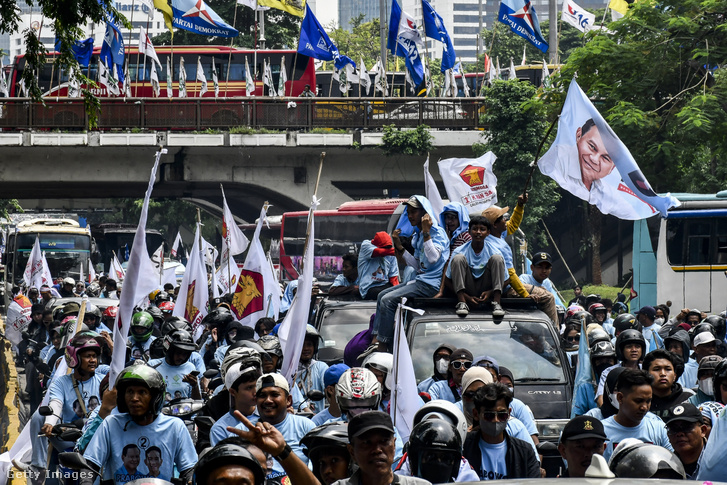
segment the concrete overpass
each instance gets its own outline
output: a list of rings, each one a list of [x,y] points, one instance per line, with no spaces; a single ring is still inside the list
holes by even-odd
[[[380,147],[382,133],[357,131],[349,134],[327,134],[293,133],[242,135],[229,133],[203,134],[157,132],[145,133],[58,133],[46,132],[0,133],[0,190],[4,198],[45,200],[52,199],[102,199],[143,196],[155,152],[160,145],[168,149],[155,186],[153,197],[186,198],[216,213],[221,205],[220,183],[224,184],[227,199],[235,215],[249,222],[254,221],[264,201],[271,201],[273,214],[306,209],[313,193],[321,151],[327,152],[318,193],[322,209],[333,208],[350,199],[408,195],[424,191],[422,166],[425,156],[385,156]],[[432,160],[454,157],[472,157],[472,143],[482,141],[481,131],[432,131],[434,147],[430,155]]]

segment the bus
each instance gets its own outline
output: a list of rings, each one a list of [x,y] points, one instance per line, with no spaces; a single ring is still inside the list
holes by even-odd
[[[199,96],[201,82],[196,81],[197,60],[200,59],[208,84],[208,90],[202,98],[216,98],[212,82],[212,60],[214,59],[219,85],[219,97],[247,96],[245,62],[247,61],[255,81],[255,97],[269,94],[262,84],[263,61],[269,61],[274,83],[277,87],[283,58],[288,80],[285,84],[285,96],[299,96],[306,84],[316,86],[315,67],[312,59],[293,50],[252,50],[213,45],[203,46],[175,46],[172,53],[172,46],[155,46],[161,66],[156,68],[161,90],[160,98],[166,98],[166,63],[173,65],[173,91],[176,98],[179,90],[180,59],[184,57],[187,95],[191,99]],[[154,96],[150,79],[152,59],[139,55],[136,47],[127,46],[126,50],[132,98],[150,98]],[[52,66],[58,53],[49,53],[39,78],[39,84],[45,97],[65,97],[68,93],[69,71]],[[15,57],[8,84],[10,97],[20,97],[19,84],[26,65],[25,56]],[[97,80],[100,47],[95,47],[88,67],[83,70],[90,79]],[[109,97],[107,89],[100,85],[92,91],[98,97]]]
[[[10,286],[21,284],[26,266],[37,236],[40,244],[40,248],[45,254],[51,274],[55,278],[71,277],[78,279],[82,270],[84,275],[88,275],[88,268],[92,247],[91,235],[89,227],[82,227],[75,219],[40,217],[18,222],[14,228],[9,228],[6,238],[5,252],[2,257],[6,265],[6,283]]]
[[[672,314],[684,308],[696,308],[707,313],[718,313],[725,310],[727,289],[727,190],[714,194],[672,194],[681,202],[681,206],[670,210],[665,219],[653,218],[634,222],[633,263],[634,290],[638,296],[637,306],[661,304],[671,301]]]
[[[342,256],[351,252],[357,252],[363,240],[373,238],[376,232],[387,231],[390,227],[390,220],[405,199],[375,199],[369,200],[346,202],[334,210],[315,210],[315,249],[314,276],[321,282],[332,282],[341,271]],[[298,278],[306,240],[308,211],[283,213],[280,231],[280,281],[290,281]]]
[[[92,231],[94,242],[98,252],[92,255],[92,260],[94,265],[103,265],[103,272],[108,273],[110,269],[109,266],[115,252],[120,261],[124,261],[126,249],[131,250],[137,227],[136,225],[130,224],[106,223],[91,227]],[[150,255],[164,243],[164,236],[157,230],[146,228],[146,239],[147,251]]]
[[[464,82],[461,74],[455,75],[458,87],[458,97],[465,97],[463,82],[467,83],[470,96],[474,96],[479,95],[482,88],[483,83],[487,83],[488,77],[488,73],[477,72],[479,73],[464,73]],[[515,66],[516,75],[518,80],[523,81],[527,81],[537,87],[542,85],[542,64],[531,64],[529,65]],[[551,74],[562,66],[561,64],[547,64],[548,69]],[[500,70],[501,78],[507,80],[509,77],[509,68],[501,69]]]
[[[406,74],[403,72],[387,72],[387,84],[389,88],[385,96],[379,91],[375,90],[374,85],[375,73],[369,73],[369,76],[371,85],[368,94],[362,87],[359,96],[359,84],[351,83],[351,90],[347,93],[349,98],[356,98],[361,97],[365,98],[398,97],[415,97],[422,92],[423,84],[415,90],[411,88],[411,86],[406,80]],[[332,79],[333,71],[318,71],[316,74],[316,97],[343,97],[340,87],[340,83]]]

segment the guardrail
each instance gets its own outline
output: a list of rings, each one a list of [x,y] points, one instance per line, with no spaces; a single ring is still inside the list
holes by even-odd
[[[182,130],[227,129],[238,126],[274,129],[300,129],[327,128],[350,129],[375,129],[392,123],[400,127],[415,127],[422,124],[439,129],[477,129],[482,127],[480,118],[485,108],[485,98],[397,98],[385,99],[363,98],[191,98],[183,99],[151,98],[101,99],[97,130],[121,129]],[[88,126],[88,116],[82,99],[48,98],[44,105],[25,98],[1,98],[0,103],[0,129],[5,131],[31,129],[85,130]]]

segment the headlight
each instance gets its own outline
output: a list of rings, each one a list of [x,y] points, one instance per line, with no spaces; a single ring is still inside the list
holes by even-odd
[[[546,440],[551,441],[557,441],[559,438],[562,431],[569,420],[565,419],[556,419],[550,420],[544,419],[542,420],[536,420],[536,424],[539,434],[539,440],[542,441]]]

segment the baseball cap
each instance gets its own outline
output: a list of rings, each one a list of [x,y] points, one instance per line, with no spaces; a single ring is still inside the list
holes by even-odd
[[[515,380],[515,379],[513,374],[511,370],[504,366],[500,366],[498,374],[502,377],[508,377],[514,384]]]
[[[699,409],[694,405],[688,402],[684,402],[668,410],[668,412],[664,420],[668,428],[670,423],[678,421],[697,422],[703,422],[703,416]]]
[[[603,425],[599,419],[586,415],[573,418],[567,423],[563,430],[560,438],[560,442],[568,440],[575,440],[591,438],[596,438],[606,440],[607,438]]]
[[[710,343],[716,340],[715,336],[709,331],[705,331],[700,333],[694,338],[693,345],[695,347],[705,344]]]
[[[644,306],[636,313],[639,314],[643,314],[647,316],[649,318],[653,320],[656,316],[656,312],[653,306]]]
[[[469,386],[474,383],[479,381],[486,385],[494,382],[492,375],[486,368],[482,367],[472,367],[464,373],[461,383],[463,391],[466,391]]]
[[[231,368],[226,371],[224,380],[225,388],[228,390],[232,388],[237,382],[237,381],[242,375],[251,371],[257,370],[259,376],[259,367],[253,366],[249,366],[243,367],[242,363],[237,364],[233,364]],[[257,389],[257,383],[256,385],[256,391]]]
[[[423,208],[420,202],[417,198],[417,196],[411,196],[404,204],[415,209],[421,209]]]
[[[704,356],[699,362],[698,369],[698,374],[703,371],[713,370],[716,369],[717,365],[723,360],[721,356],[715,355]]]
[[[354,417],[349,421],[348,428],[348,435],[350,440],[372,430],[378,429],[390,432],[392,434],[394,434],[394,427],[390,415],[381,411],[366,411]]]
[[[341,363],[330,366],[324,373],[323,379],[324,381],[324,387],[337,384],[340,378],[345,372],[347,370],[351,368],[348,365]]]
[[[499,218],[509,211],[509,206],[502,208],[498,206],[493,205],[483,211],[482,211],[481,215],[488,219],[492,224]]]
[[[545,252],[538,252],[533,255],[532,261],[532,265],[537,266],[538,264],[545,263],[552,265],[552,261],[551,258],[549,254]]]
[[[70,277],[65,277],[62,282],[64,285],[67,284],[75,285],[75,281],[74,279]]]
[[[473,355],[469,350],[462,348],[455,350],[450,356],[450,362],[461,359],[467,360],[471,362],[473,361]]]
[[[384,248],[393,246],[393,242],[389,234],[383,231],[381,231],[376,233],[374,237],[371,241],[372,244],[378,248]]]
[[[277,387],[282,389],[289,393],[290,389],[287,381],[283,375],[276,373],[269,373],[263,375],[257,380],[256,385],[256,394],[262,389],[268,387]]]

